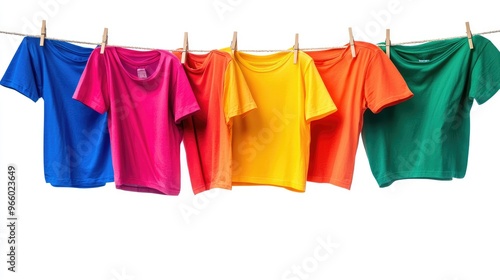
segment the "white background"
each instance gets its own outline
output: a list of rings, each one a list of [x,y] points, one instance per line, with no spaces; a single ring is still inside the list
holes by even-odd
[[[0,191],[0,279],[92,279],[115,280],[178,279],[318,279],[451,280],[500,279],[500,245],[500,186],[498,177],[500,152],[498,125],[500,118],[500,97],[496,96],[484,105],[473,107],[469,166],[465,179],[448,181],[410,180],[398,182],[383,190],[378,187],[370,171],[363,147],[359,146],[353,185],[350,191],[331,185],[308,183],[306,193],[295,193],[276,187],[238,187],[231,191],[212,191],[193,197],[183,153],[181,196],[173,197],[116,190],[113,183],[97,189],[54,188],[44,182],[42,162],[43,99],[36,104],[12,90],[0,87],[0,180],[3,186]],[[446,2],[421,0],[310,1],[218,0],[164,1],[111,1],[31,0],[27,1],[2,1],[0,9],[0,29],[38,34],[42,17],[48,20],[48,37],[100,42],[104,26],[109,28],[109,43],[169,49],[182,47],[183,31],[189,31],[191,49],[211,49],[229,46],[233,31],[239,31],[239,49],[285,49],[292,46],[295,32],[300,33],[300,47],[338,46],[347,43],[349,26],[354,27],[356,38],[374,43],[384,41],[386,27],[391,27],[393,42],[399,42],[465,35],[465,21],[470,21],[473,33],[499,29],[498,8],[488,0]],[[6,194],[7,166],[10,162],[18,166],[18,273],[7,272],[6,253]],[[0,35],[0,75],[4,73],[22,37]],[[485,36],[500,47],[500,33]],[[322,244],[333,243],[327,251]]]

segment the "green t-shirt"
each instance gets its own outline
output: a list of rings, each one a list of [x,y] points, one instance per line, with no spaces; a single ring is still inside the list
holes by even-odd
[[[402,75],[413,93],[414,97],[400,104],[385,109],[377,115],[367,110],[365,114],[362,136],[372,172],[381,188],[388,186],[397,180],[415,178],[446,180],[465,177],[468,158],[470,127],[470,111],[474,98],[478,104],[482,104],[492,97],[500,88],[500,52],[489,40],[476,34],[473,38],[474,49],[470,50],[467,38],[451,39],[410,46],[391,46],[391,59]]]

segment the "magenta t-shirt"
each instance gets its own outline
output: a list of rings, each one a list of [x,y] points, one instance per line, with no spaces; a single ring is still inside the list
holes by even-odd
[[[182,128],[180,121],[188,115],[199,110],[199,107],[182,66],[174,55],[164,50],[140,51],[116,47],[106,47],[104,54],[100,54],[100,48],[96,48],[91,55],[73,97],[100,113],[108,112],[108,123],[111,140],[112,158],[116,188],[124,190],[174,195],[178,195],[180,190],[180,145],[182,138]]]

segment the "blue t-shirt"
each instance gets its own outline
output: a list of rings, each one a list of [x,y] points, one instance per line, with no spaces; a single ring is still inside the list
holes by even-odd
[[[113,181],[113,172],[111,158],[109,134],[106,114],[101,115],[83,104],[72,97],[88,59],[93,49],[82,47],[61,41],[46,40],[43,47],[39,46],[39,39],[25,37],[20,45],[0,83],[4,86],[18,91],[35,102],[40,98],[44,98],[44,166],[46,182],[58,187],[70,187],[85,188],[102,186]]]

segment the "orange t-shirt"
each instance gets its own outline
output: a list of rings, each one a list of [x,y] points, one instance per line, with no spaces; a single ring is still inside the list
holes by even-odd
[[[397,69],[381,49],[372,44],[363,42],[355,42],[356,57],[352,58],[350,48],[306,52],[312,57],[319,72],[334,102],[338,108],[338,112],[311,123],[311,145],[308,175],[308,181],[333,184],[347,189],[351,186],[359,137],[363,123],[363,113],[368,107],[373,113],[378,113],[384,108],[401,102],[413,96],[405,81]]]
[[[183,122],[184,130],[184,144],[192,187],[195,194],[214,188],[231,189],[232,171],[231,167],[232,157],[232,118],[256,108],[255,103],[241,71],[229,53],[214,50],[206,54],[199,54],[187,53],[184,68],[200,108],[201,109]],[[173,53],[180,59],[182,53],[177,51]]]

